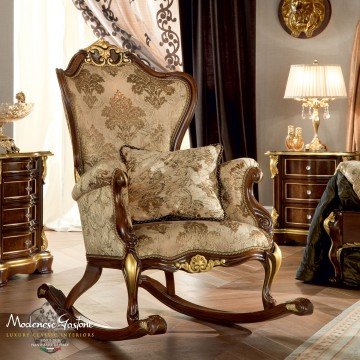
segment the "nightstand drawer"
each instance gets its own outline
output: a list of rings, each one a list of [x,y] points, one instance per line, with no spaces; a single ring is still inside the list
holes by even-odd
[[[28,253],[35,245],[35,233],[30,233],[28,234],[20,235],[5,237],[3,237],[3,254],[6,255],[10,253],[17,252],[21,252]]]
[[[31,195],[36,193],[36,181],[34,178],[33,180],[27,179],[28,180],[14,181],[8,181],[4,182],[3,187],[3,197],[6,198],[14,197],[27,196]]]
[[[285,159],[284,168],[285,176],[291,175],[292,176],[309,176],[324,177],[328,178],[333,175],[336,169],[337,163],[335,159]]]
[[[36,208],[35,206],[29,207],[28,206],[21,208],[7,209],[3,209],[2,216],[2,224],[4,225],[17,224],[21,224],[29,222],[32,220],[36,219]]]
[[[315,207],[307,207],[307,208],[291,206],[285,206],[284,209],[284,224],[286,227],[293,226],[302,226],[308,228],[311,223],[315,211]]]
[[[30,159],[22,159],[18,161],[8,161],[4,160],[2,163],[2,172],[4,173],[8,173],[8,172],[12,173],[25,172],[36,169],[37,165],[37,163],[35,159],[28,158]]]
[[[326,187],[326,183],[324,184],[307,183],[285,182],[284,185],[285,192],[284,197],[284,201],[300,201],[304,202],[313,201],[319,201]]]

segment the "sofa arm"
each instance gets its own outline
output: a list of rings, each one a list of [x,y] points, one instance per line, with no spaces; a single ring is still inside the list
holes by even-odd
[[[253,159],[249,158],[241,158],[229,161],[220,165],[220,178],[222,189],[222,202],[226,216],[230,219],[250,224],[261,228],[270,234],[272,231],[272,223],[270,214],[263,206],[258,203],[253,194],[253,184],[259,182],[262,178],[262,173],[257,162]]]
[[[89,170],[82,175],[75,185],[72,192],[72,198],[76,201],[83,195],[91,191],[107,185],[111,185],[113,173],[115,169],[119,169],[126,173],[125,165],[121,161],[116,159],[117,160],[110,160],[101,162],[97,164]]]

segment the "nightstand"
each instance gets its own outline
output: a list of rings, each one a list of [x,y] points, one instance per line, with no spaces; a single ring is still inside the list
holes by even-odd
[[[264,155],[268,155],[270,159],[270,169],[274,190],[272,217],[274,228],[274,239],[278,244],[305,245],[310,224],[317,205],[324,191],[328,181],[334,173],[337,166],[340,162],[355,159],[360,154],[352,152],[302,152],[280,151],[269,151]]]
[[[0,229],[0,286],[4,286],[7,282],[8,278],[15,274],[29,274],[34,272],[47,273],[51,272],[51,268],[53,257],[47,249],[47,241],[43,227],[43,185],[46,174],[46,161],[51,152],[36,152],[32,153],[22,153],[0,154],[0,208],[1,212]]]

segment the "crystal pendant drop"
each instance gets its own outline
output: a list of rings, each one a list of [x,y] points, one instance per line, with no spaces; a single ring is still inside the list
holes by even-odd
[[[305,110],[305,106],[306,108],[305,104],[302,104],[302,119],[306,119]]]
[[[330,118],[329,107],[327,104],[324,109],[323,118],[325,120],[329,119]]]

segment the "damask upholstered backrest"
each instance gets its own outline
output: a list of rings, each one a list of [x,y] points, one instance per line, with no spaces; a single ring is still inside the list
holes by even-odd
[[[196,88],[193,80],[189,75],[182,73],[158,73],[147,67],[136,57],[130,53],[124,52],[101,39],[88,48],[77,53],[72,59],[66,71],[56,69],[72,138],[76,170],[81,174],[102,160],[119,159],[119,149],[124,145],[130,145],[144,149],[164,151],[179,148],[180,144],[193,112],[196,100]]]

